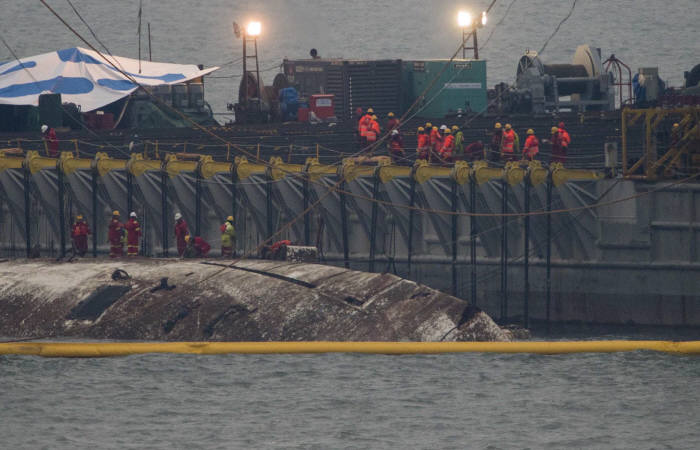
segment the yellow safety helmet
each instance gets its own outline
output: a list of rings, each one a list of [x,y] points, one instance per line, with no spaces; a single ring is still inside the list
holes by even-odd
[[[112,214],[114,216],[120,216],[120,214],[118,210],[114,210]]]
[[[426,129],[432,129],[433,127],[432,123],[428,122],[427,122],[425,126]]]
[[[497,122],[494,127],[496,129],[500,129],[502,128],[502,124],[498,122]]]
[[[532,129],[528,129],[526,133],[528,135],[532,135],[534,134],[534,130]]]
[[[452,126],[451,130],[454,132],[459,130],[459,127],[457,125],[453,125],[455,126]]]
[[[424,127],[420,126],[422,127],[418,127],[418,132],[423,132],[425,131]]]
[[[437,126],[433,126],[432,129],[434,131],[438,131],[438,127]]]
[[[369,114],[373,114],[374,112],[373,108],[368,108],[367,113]]]
[[[80,221],[83,220],[83,216],[81,215],[77,215],[76,218],[76,220]]]
[[[394,113],[393,112],[389,112],[388,115],[388,117],[394,117]]]
[[[443,132],[446,134],[451,134],[452,132],[453,131],[449,128],[446,128]]]
[[[377,120],[379,118],[375,115],[373,115],[372,118],[373,120]]]
[[[551,129],[551,133],[554,134],[554,133],[558,133],[559,129],[558,127],[552,127]]]
[[[231,215],[229,216],[228,216],[226,220],[228,221],[232,221],[230,222],[234,221],[234,217]]]
[[[680,126],[679,123],[674,123],[673,126],[673,128],[678,128]]]
[[[191,238],[189,234],[185,236],[185,242],[188,243],[189,243],[189,242]]]
[[[506,130],[510,130],[512,128],[510,124],[506,124],[505,127]]]

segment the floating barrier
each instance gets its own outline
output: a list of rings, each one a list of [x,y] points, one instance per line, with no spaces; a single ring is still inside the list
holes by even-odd
[[[700,341],[679,342],[667,341],[645,341],[612,340],[608,341],[516,342],[178,342],[104,343],[69,343],[21,342],[0,343],[0,355],[27,355],[47,357],[92,358],[158,353],[208,355],[231,354],[309,354],[332,353],[355,353],[397,355],[413,354],[478,353],[518,353],[550,355],[580,353],[604,353],[642,351],[652,351],[683,355],[700,355]]]

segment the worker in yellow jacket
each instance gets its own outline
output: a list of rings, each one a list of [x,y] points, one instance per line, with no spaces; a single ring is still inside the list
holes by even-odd
[[[233,256],[233,251],[235,244],[235,237],[236,237],[234,225],[234,220],[233,216],[228,216],[225,222],[220,227],[222,235],[221,236],[221,251],[224,258]]]

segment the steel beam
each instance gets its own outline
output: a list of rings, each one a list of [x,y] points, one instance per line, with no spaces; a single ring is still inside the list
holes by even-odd
[[[92,215],[93,237],[92,235],[93,258],[97,258],[97,237],[99,228],[98,227],[98,193],[97,195],[98,180],[97,178],[99,175],[97,168],[94,168],[91,173],[91,183],[92,205]]]
[[[131,171],[126,170],[127,184],[127,215],[134,211],[133,202],[133,176]]]
[[[168,200],[167,191],[167,182],[168,176],[167,172],[164,168],[161,172],[161,206],[162,216],[161,231],[162,235],[163,257],[168,257],[168,239],[167,198]]]
[[[378,171],[373,178],[372,198],[373,200],[371,210],[370,238],[369,261],[369,272],[371,273],[375,271],[376,246],[377,234],[378,209],[379,205],[376,201],[378,197],[380,178],[379,180]]]
[[[458,184],[456,180],[452,179],[451,185],[451,210],[453,214],[451,216],[451,245],[452,259],[451,263],[452,275],[452,295],[457,296],[457,280],[458,276],[457,271],[458,243],[458,217],[456,213],[458,206]]]
[[[340,202],[341,222],[344,266],[345,268],[349,268],[349,252],[348,229],[348,218],[346,200],[346,195],[344,192],[346,189],[346,183],[344,180],[340,185],[340,190],[339,194]]]
[[[65,188],[64,173],[60,163],[57,165],[58,201],[59,229],[60,249],[60,257],[63,258],[66,256],[66,229],[65,206]]]
[[[508,314],[508,231],[507,227],[508,225],[506,215],[508,211],[508,182],[504,179],[501,183],[502,190],[501,229],[502,233],[501,252],[501,322],[507,320]]]
[[[546,190],[546,213],[547,211],[546,220],[546,321],[548,329],[550,325],[551,286],[551,262],[552,240],[552,217],[551,213],[552,209],[552,196],[553,184],[551,175],[551,171],[547,181]]]
[[[309,185],[308,164],[305,168],[305,172],[302,179],[303,197],[304,224],[304,245],[309,246],[310,244],[311,225],[310,222],[311,219],[310,212],[311,211],[307,212],[310,203],[309,194]]]
[[[195,176],[196,177],[195,182],[195,236],[201,236],[202,212],[202,177],[198,169]]]
[[[413,242],[414,226],[415,210],[413,209],[415,205],[416,187],[416,181],[413,175],[410,178],[410,187],[409,214],[408,223],[409,221],[408,230],[407,262],[408,268],[408,273],[410,278],[411,272],[411,267],[413,251]]]
[[[476,180],[472,177],[470,177],[470,240],[471,286],[471,303],[476,306],[477,302],[477,261],[476,240],[478,232],[477,226],[476,207],[476,203],[477,195],[476,191],[477,187]]]
[[[524,247],[524,294],[523,317],[523,326],[528,329],[529,325],[529,293],[530,289],[529,282],[529,247],[530,225],[530,192],[531,188],[529,171],[524,183]]]
[[[27,258],[31,258],[31,224],[30,226],[31,215],[30,211],[31,205],[30,196],[31,192],[30,169],[26,166],[23,171],[24,202],[25,224],[25,232],[26,250],[26,254]]]

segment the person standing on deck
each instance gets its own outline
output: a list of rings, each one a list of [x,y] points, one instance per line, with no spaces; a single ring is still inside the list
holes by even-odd
[[[55,130],[51,128],[44,124],[41,127],[42,136],[47,146],[47,155],[50,157],[57,157],[59,153],[59,142],[58,142]]]
[[[108,230],[108,238],[110,245],[110,258],[118,258],[123,256],[123,246],[124,242],[123,240],[125,232],[123,224],[119,221],[120,215],[119,211],[115,210],[112,215]]]
[[[501,158],[503,162],[512,161],[514,158],[515,145],[516,135],[512,128],[510,124],[506,124],[501,143]]]
[[[549,164],[558,163],[564,164],[566,159],[566,155],[561,145],[561,141],[560,137],[559,128],[555,126],[551,128],[551,135],[549,141],[551,145],[551,152]]]
[[[83,257],[87,253],[88,247],[87,238],[90,233],[90,230],[82,215],[76,215],[76,222],[72,225],[71,235],[75,252],[78,256]]]
[[[558,125],[559,140],[561,148],[562,153],[565,160],[568,153],[568,148],[571,142],[571,138],[570,135],[565,128],[564,122],[560,122]]]
[[[437,126],[433,126],[431,130],[429,139],[431,148],[431,151],[429,157],[429,162],[435,162],[439,161],[440,150],[442,147],[442,137],[439,130]]]
[[[451,129],[445,127],[444,131],[445,135],[440,153],[440,157],[442,161],[446,163],[450,163],[454,162],[453,155],[455,143],[455,138],[452,134]]]
[[[174,230],[176,238],[178,254],[181,258],[184,254],[185,250],[187,246],[186,238],[189,234],[189,232],[187,224],[179,212],[174,215],[175,221],[175,228]]]
[[[417,153],[418,159],[428,160],[430,152],[430,137],[426,132],[424,127],[419,127],[417,134]]]
[[[388,119],[386,124],[386,128],[387,132],[390,132],[398,127],[400,123],[398,118],[396,118],[394,113],[389,111],[388,115]]]
[[[235,244],[235,239],[236,237],[234,225],[234,216],[228,216],[225,222],[221,226],[221,249],[222,257],[227,258],[231,258],[233,255],[233,251]]]
[[[398,129],[392,129],[389,141],[389,152],[391,157],[394,164],[398,164],[405,158],[405,154],[403,144],[403,139]]]
[[[134,257],[138,256],[139,252],[139,244],[140,238],[142,234],[139,222],[137,220],[137,216],[135,212],[130,212],[130,218],[124,226],[126,230],[127,234],[127,257]]]
[[[523,159],[531,161],[534,160],[536,156],[539,152],[539,141],[535,135],[533,129],[527,129],[527,138],[525,144],[523,148]]]
[[[491,139],[488,157],[486,158],[490,161],[494,162],[498,161],[501,156],[501,147],[503,135],[502,124],[497,122],[495,123],[493,133]]]
[[[456,124],[452,128],[452,133],[455,138],[455,153],[454,157],[457,161],[457,159],[464,159],[464,152],[465,148],[464,143],[464,134]]]

